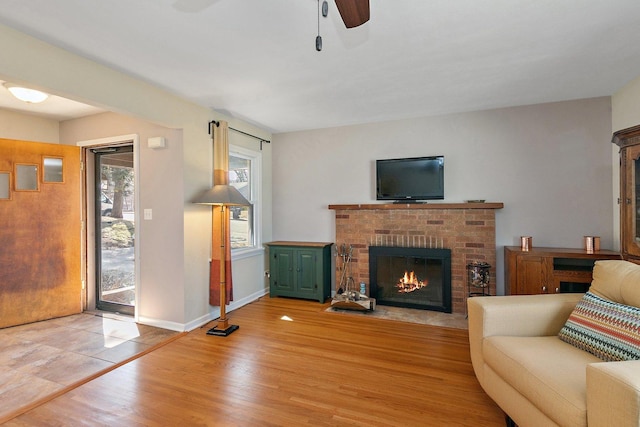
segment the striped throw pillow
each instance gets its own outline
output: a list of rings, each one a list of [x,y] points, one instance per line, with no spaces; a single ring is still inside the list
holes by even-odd
[[[588,292],[578,304],[559,333],[559,338],[563,341],[588,352],[605,361],[612,361],[635,360],[640,359],[640,308],[624,305],[607,300]]]

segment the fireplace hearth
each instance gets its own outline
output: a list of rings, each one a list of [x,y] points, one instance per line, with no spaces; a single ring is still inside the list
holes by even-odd
[[[370,290],[371,296],[376,299],[377,304],[429,310],[452,313],[451,292],[451,250],[442,248],[369,246],[369,268]]]

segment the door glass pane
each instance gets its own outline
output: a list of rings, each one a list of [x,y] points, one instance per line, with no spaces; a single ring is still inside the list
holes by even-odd
[[[231,232],[231,245],[232,249],[245,248],[253,245],[252,228],[253,221],[252,206],[230,206],[231,218],[230,222]],[[251,201],[251,160],[231,154],[229,157],[229,184],[233,186],[249,201]]]
[[[96,153],[96,223],[101,231],[97,236],[97,259],[97,305],[99,309],[133,314],[135,303],[135,257],[134,242],[135,230],[134,211],[134,176],[132,147],[120,147],[112,152]]]
[[[10,173],[8,172],[0,172],[0,200],[6,200],[10,199]]]
[[[63,181],[63,158],[48,157],[44,157],[43,162],[44,172],[44,176],[43,181],[46,182],[53,183],[51,182],[62,183]]]
[[[34,191],[38,190],[38,165],[32,164],[16,164],[16,191]]]

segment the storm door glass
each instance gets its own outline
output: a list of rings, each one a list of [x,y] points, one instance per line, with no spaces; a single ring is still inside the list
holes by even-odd
[[[93,150],[95,155],[96,255],[96,305],[98,309],[134,315],[135,303],[135,260],[134,237],[135,233],[134,176],[133,146],[120,146]]]

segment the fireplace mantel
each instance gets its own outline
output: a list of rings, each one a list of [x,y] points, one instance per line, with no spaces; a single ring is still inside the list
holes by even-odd
[[[408,210],[443,209],[502,209],[504,206],[502,202],[489,202],[487,203],[400,203],[378,204],[356,204],[334,205],[330,205],[327,207],[331,210]]]

